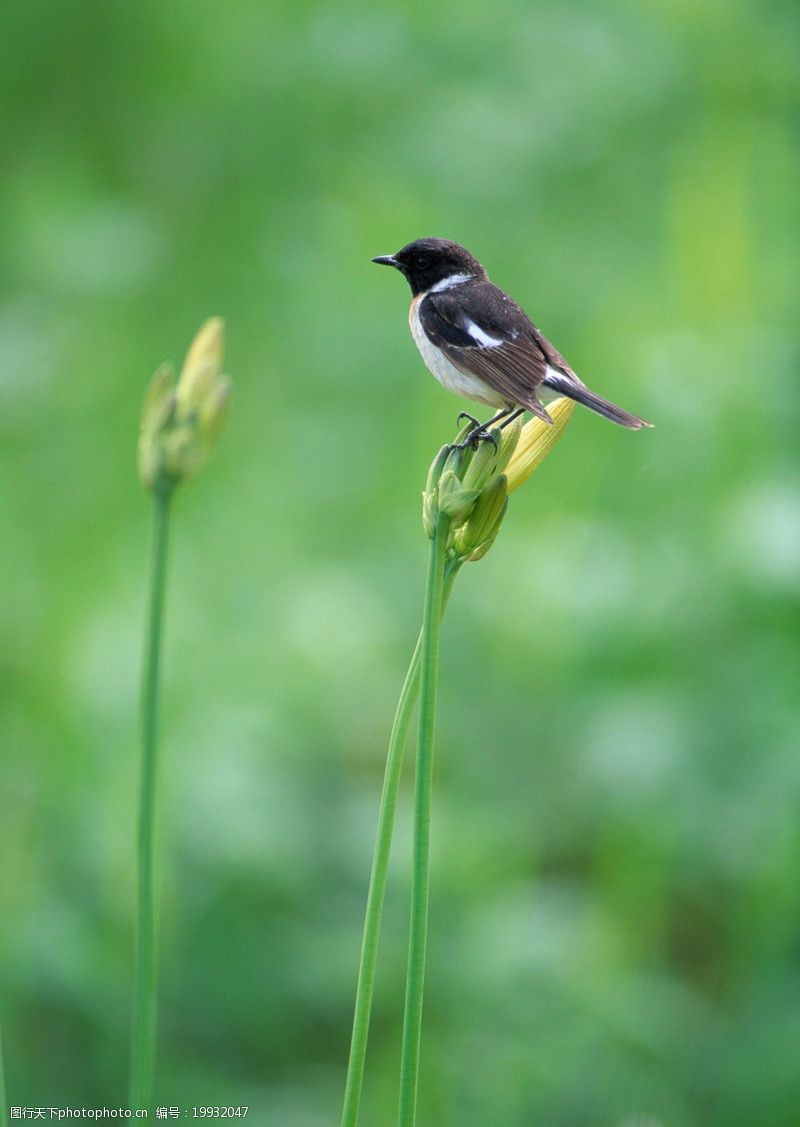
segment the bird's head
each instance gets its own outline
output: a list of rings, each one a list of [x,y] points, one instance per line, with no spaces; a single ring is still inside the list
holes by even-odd
[[[407,279],[415,296],[451,279],[465,280],[486,277],[483,267],[465,248],[452,241],[430,237],[413,241],[394,254],[373,258],[373,262],[391,266],[399,270]]]

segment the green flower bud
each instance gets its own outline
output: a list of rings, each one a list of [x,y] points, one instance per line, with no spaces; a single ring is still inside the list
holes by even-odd
[[[523,426],[521,414],[506,426],[492,429],[492,440],[485,440],[461,449],[459,445],[470,433],[471,425],[463,428],[454,444],[441,449],[430,469],[426,489],[423,493],[423,522],[427,535],[432,539],[440,516],[449,518],[447,556],[454,563],[480,560],[490,549],[495,540],[507,509],[509,493],[525,481],[550,451],[564,430],[575,405],[567,398],[558,398],[549,408],[553,426],[536,417]]]
[[[173,422],[175,413],[174,372],[171,366],[167,364],[157,370],[148,387],[143,403],[140,436],[138,446],[138,467],[140,479],[145,487],[150,489],[154,488],[163,468],[164,461],[163,438]]]
[[[469,488],[481,490],[487,483],[495,468],[498,452],[493,441],[489,440],[482,440],[479,444],[471,459],[462,479],[465,488]],[[502,432],[496,428],[492,433],[499,449]]]
[[[196,429],[188,424],[179,424],[170,430],[163,438],[163,472],[174,483],[189,479],[195,475],[205,461],[205,453],[197,438]]]
[[[437,498],[439,510],[449,516],[456,525],[460,524],[468,517],[480,494],[479,490],[468,490],[463,488],[460,480],[452,470],[446,468],[440,479],[437,492]]]
[[[472,451],[468,448],[461,448],[457,445],[451,446],[444,464],[443,475],[449,472],[453,474],[460,480],[462,477],[472,455]]]
[[[466,557],[467,562],[477,562],[485,556],[494,543],[496,538],[497,532],[492,537],[480,544],[470,555]]]
[[[485,544],[489,542],[482,554],[485,554],[498,531],[507,507],[507,481],[504,475],[498,475],[480,495],[470,517],[463,526],[456,531],[454,539],[455,549],[462,558],[472,558],[474,553]]]
[[[426,534],[429,539],[433,539],[435,531],[435,525],[438,514],[438,506],[436,502],[436,496],[435,492],[431,492],[423,491],[422,495],[423,503],[423,524]]]
[[[157,369],[151,380],[144,397],[141,416],[142,430],[153,430],[155,425],[154,420],[162,413],[164,402],[170,399],[174,401],[174,389],[175,381],[174,370],[171,364],[165,363]]]
[[[216,439],[227,415],[232,386],[230,379],[220,375],[201,408],[198,420],[198,431],[207,447],[212,446]]]
[[[494,470],[498,473],[504,472],[518,445],[523,428],[523,416],[519,415],[499,432],[501,437]]]
[[[439,503],[440,510],[450,516],[456,525],[463,523],[469,516],[476,502],[480,496],[480,490],[465,490],[461,489],[450,492],[444,498],[440,498]]]
[[[231,388],[230,380],[221,375],[224,324],[220,318],[210,318],[201,328],[191,344],[176,386],[172,368],[165,364],[155,373],[144,399],[138,458],[140,479],[147,489],[170,489],[180,482],[194,476],[206,461],[224,420]]]
[[[445,465],[450,454],[450,446],[443,446],[432,463],[430,467],[427,479],[425,492],[429,494],[434,493]]]

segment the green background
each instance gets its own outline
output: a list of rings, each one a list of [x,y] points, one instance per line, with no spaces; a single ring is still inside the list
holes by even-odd
[[[0,39],[0,382],[2,575],[0,757],[0,956],[8,1096],[15,1105],[119,1106],[125,1100],[131,994],[138,685],[151,512],[134,472],[139,403],[150,374],[165,358],[178,361],[203,318],[224,315],[235,400],[213,462],[176,503],[166,640],[160,806],[160,1036],[156,1098],[165,1105],[250,1104],[254,1124],[320,1127],[338,1122],[366,886],[389,723],[420,620],[426,548],[419,495],[431,456],[453,433],[459,403],[426,374],[406,329],[406,283],[368,261],[424,234],[455,238],[474,251],[595,389],[657,423],[653,432],[627,433],[582,410],[540,472],[513,499],[500,539],[485,561],[462,572],[445,622],[434,802],[431,924],[419,1122],[442,1127],[790,1125],[800,1116],[800,762],[798,758],[798,577],[800,573],[797,354],[797,10],[775,2],[302,3],[19,0],[4,9]],[[407,921],[410,802],[406,778],[387,904],[362,1123],[391,1124],[395,1109]]]

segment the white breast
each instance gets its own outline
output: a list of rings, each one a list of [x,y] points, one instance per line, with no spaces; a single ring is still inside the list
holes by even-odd
[[[412,301],[409,316],[409,323],[414,340],[427,367],[439,382],[447,389],[459,395],[493,407],[506,407],[506,400],[479,378],[456,368],[440,349],[435,346],[426,335],[419,318],[419,306],[424,295],[419,295]]]

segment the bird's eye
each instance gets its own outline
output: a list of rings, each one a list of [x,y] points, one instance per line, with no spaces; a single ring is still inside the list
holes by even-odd
[[[417,256],[416,264],[418,268],[423,270],[427,268],[429,264],[430,260],[426,254]]]

